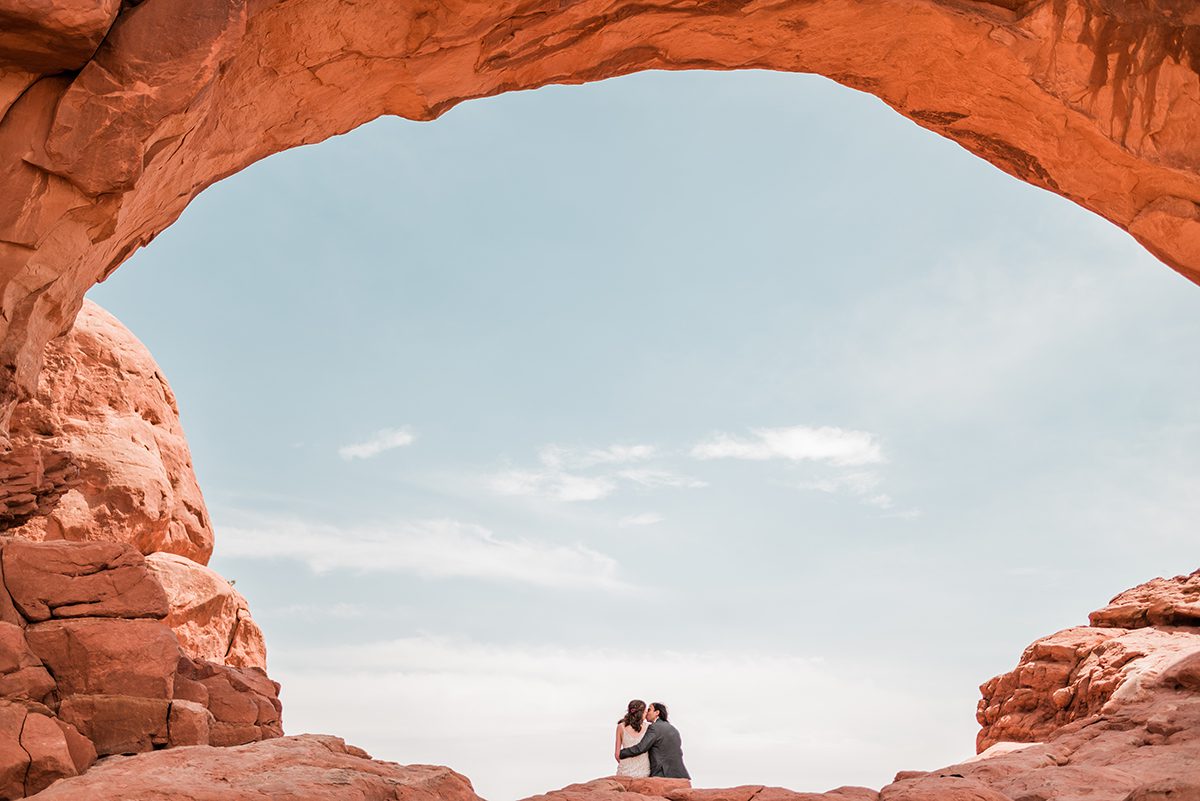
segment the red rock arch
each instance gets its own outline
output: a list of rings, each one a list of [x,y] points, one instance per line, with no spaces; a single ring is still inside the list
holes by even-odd
[[[1200,280],[1200,11],[1191,0],[430,0],[337,2],[306,0],[63,0],[51,15],[29,0],[1,0],[0,13],[0,254],[0,395],[5,429],[15,401],[31,394],[47,341],[68,329],[87,290],[173,221],[203,188],[274,152],[342,133],[386,113],[429,121],[463,100],[552,83],[579,83],[647,69],[765,69],[818,73],[877,96],[920,125],[939,132],[1022,180],[1061,194],[1126,229],[1159,258],[1193,281]]]

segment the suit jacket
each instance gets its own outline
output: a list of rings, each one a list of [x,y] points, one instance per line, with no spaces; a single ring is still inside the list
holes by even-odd
[[[677,729],[665,720],[660,719],[650,724],[640,743],[620,750],[620,758],[625,759],[649,752],[650,776],[655,777],[691,779],[684,764],[681,745],[681,738]]]

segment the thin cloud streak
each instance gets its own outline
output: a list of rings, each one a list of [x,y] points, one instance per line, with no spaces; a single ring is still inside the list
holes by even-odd
[[[708,486],[708,482],[668,470],[645,468],[633,468],[620,471],[615,475],[621,478],[648,488],[702,488]]]
[[[341,447],[338,451],[340,457],[345,460],[362,459],[372,458],[386,451],[410,445],[415,439],[415,434],[406,427],[399,429],[387,428],[379,430],[366,441]]]
[[[749,437],[739,437],[719,431],[691,448],[691,457],[701,460],[725,459],[764,460],[780,458],[795,461],[808,461],[823,462],[839,466],[855,466],[885,462],[882,449],[873,433],[827,426],[816,428],[805,426],[751,429]]]
[[[583,476],[562,472],[516,470],[510,470],[495,474],[488,479],[488,486],[498,495],[547,497],[565,502],[593,501],[607,497],[617,488],[608,478]]]
[[[436,579],[465,578],[512,582],[558,589],[627,590],[631,587],[620,578],[617,560],[580,544],[570,546],[525,539],[502,539],[483,526],[448,519],[398,522],[384,527],[340,527],[288,518],[259,517],[237,525],[223,526],[222,555],[246,559],[290,559],[302,562],[318,574],[342,569],[370,573],[401,573]]]
[[[599,465],[622,464],[645,461],[658,455],[658,450],[656,446],[645,444],[627,445],[615,444],[603,449],[591,449],[582,451],[552,443],[544,446],[538,450],[539,461],[548,468],[557,469],[581,469]]]
[[[657,524],[665,520],[662,516],[656,513],[643,513],[624,517],[617,524],[623,528],[648,526]]]

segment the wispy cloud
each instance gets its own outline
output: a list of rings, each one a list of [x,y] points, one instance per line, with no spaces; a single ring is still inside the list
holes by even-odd
[[[582,545],[564,545],[526,539],[503,539],[482,526],[452,520],[402,521],[382,527],[341,527],[286,518],[252,517],[237,525],[223,526],[222,551],[224,556],[253,559],[290,559],[302,562],[316,573],[342,569],[366,572],[406,573],[431,578],[471,578],[506,581],[563,589],[586,588],[613,591],[629,587],[619,576],[619,566],[615,559]]]
[[[565,502],[594,501],[608,497],[616,491],[621,480],[628,481],[649,488],[676,487],[704,487],[706,482],[665,469],[649,467],[627,467],[619,470],[617,466],[646,461],[661,455],[657,446],[645,444],[618,444],[600,449],[581,449],[549,444],[538,449],[539,467],[533,469],[515,468],[500,471],[488,477],[487,484],[492,491],[501,495],[543,497]]]
[[[780,458],[795,461],[810,461],[823,462],[839,466],[854,466],[884,462],[882,449],[875,436],[868,432],[825,426],[819,427],[794,426],[790,427],[751,429],[749,438],[719,432],[696,444],[690,451],[693,458],[704,460],[723,459],[766,460]]]
[[[878,473],[870,470],[848,472],[799,482],[795,486],[802,490],[819,492],[832,495],[849,495],[859,499],[862,503],[890,513],[884,516],[909,519],[919,516],[919,511],[913,510],[894,511],[895,501],[889,493],[878,491],[882,480]]]
[[[707,482],[669,470],[646,468],[632,468],[619,471],[616,475],[621,478],[648,488],[658,488],[662,487],[677,488],[702,488],[708,486]]]
[[[348,445],[339,448],[338,452],[342,459],[347,460],[370,458],[389,450],[410,445],[415,439],[415,435],[408,427],[398,429],[388,428],[382,429],[376,432],[367,441]]]
[[[645,444],[636,444],[632,445],[616,444],[600,449],[577,449],[554,444],[548,444],[539,449],[538,454],[540,462],[548,468],[561,469],[581,469],[601,465],[622,464],[645,461],[658,455],[658,450],[656,446]]]
[[[663,521],[663,517],[656,513],[642,513],[624,517],[617,524],[623,528],[655,525]]]
[[[491,476],[488,483],[492,490],[500,495],[549,497],[564,502],[595,501],[606,497],[616,489],[616,484],[604,477],[589,477],[558,471],[507,470]]]

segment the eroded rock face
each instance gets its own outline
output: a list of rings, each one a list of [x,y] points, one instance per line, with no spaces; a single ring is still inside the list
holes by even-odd
[[[136,753],[184,745],[235,745],[282,736],[279,688],[260,667],[235,667],[191,658],[183,653],[176,635],[167,622],[167,596],[145,558],[128,543],[78,542],[31,542],[8,538],[0,539],[0,641],[0,799],[20,798],[86,770],[99,756]]]
[[[1190,575],[1152,581],[1118,595],[1109,605],[1090,614],[1092,625],[1068,629],[1038,640],[1025,651],[1016,669],[984,683],[977,715],[982,728],[977,739],[980,751],[1000,742],[1036,742],[1046,738],[1062,727],[1104,712],[1106,708],[1142,693],[1159,681],[1167,670],[1189,657],[1200,661],[1200,570]]]
[[[148,351],[125,327],[95,303],[85,303],[71,331],[46,347],[45,364],[36,397],[20,404],[14,415],[11,432],[13,450],[0,456],[0,524],[10,535],[33,540],[101,541],[131,543],[143,554],[169,551],[204,564],[211,555],[213,536],[205,504],[195,478],[174,395]]]
[[[274,152],[342,133],[385,113],[426,121],[467,99],[554,83],[579,83],[647,69],[764,69],[818,73],[875,95],[914,121],[951,139],[1016,177],[1067,197],[1128,230],[1151,251],[1192,280],[1200,278],[1200,15],[1190,0],[917,0],[903,3],[840,1],[755,3],[738,0],[588,0],[557,5],[498,0],[334,3],[330,0],[156,0],[152,3],[43,4],[6,0],[0,7],[0,180],[0,396],[0,430],[16,402],[33,393],[45,343],[69,328],[86,290],[172,222],[202,188]]]
[[[266,668],[266,652],[263,634],[251,617],[246,599],[215,571],[176,554],[156,553],[148,556],[146,562],[167,593],[170,607],[165,620],[175,633],[185,653],[194,658],[233,666]]]

